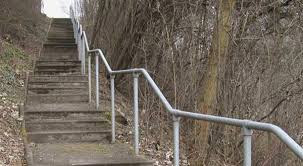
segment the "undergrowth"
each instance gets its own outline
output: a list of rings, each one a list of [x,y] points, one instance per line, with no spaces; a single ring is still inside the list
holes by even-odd
[[[23,82],[25,72],[30,70],[29,55],[24,52],[23,50],[12,44],[4,41],[0,41],[0,93],[1,101],[3,102],[7,100],[9,100],[13,102],[21,102],[22,99],[21,92],[23,90],[24,84],[24,80]]]

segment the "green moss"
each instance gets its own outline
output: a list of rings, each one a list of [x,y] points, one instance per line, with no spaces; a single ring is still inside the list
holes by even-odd
[[[25,127],[21,127],[21,135],[24,142],[24,143],[28,143],[27,138],[27,133]]]
[[[3,54],[4,60],[6,59],[10,59],[19,58],[24,60],[26,58],[26,54],[23,52],[25,51],[23,51],[11,44],[7,42],[3,42],[4,53]]]
[[[104,115],[105,119],[109,120],[110,122],[111,120],[111,112],[105,112]]]
[[[19,101],[21,99],[18,92],[22,91],[23,84],[24,84],[22,80],[23,80],[22,74],[29,70],[30,69],[29,60],[29,55],[28,55],[21,49],[14,45],[7,42],[1,41],[0,42],[0,92],[3,92],[0,97],[4,97],[9,100]]]

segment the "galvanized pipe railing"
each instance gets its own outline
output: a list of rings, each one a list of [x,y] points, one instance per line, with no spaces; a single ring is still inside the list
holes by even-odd
[[[210,122],[234,126],[242,128],[244,142],[243,143],[244,160],[243,163],[244,166],[251,166],[252,162],[252,130],[258,130],[270,132],[276,135],[282,142],[286,144],[288,148],[302,160],[303,160],[303,148],[293,140],[289,135],[276,125],[248,120],[244,120],[203,114],[189,112],[178,110],[173,108],[163,94],[149,74],[145,69],[138,68],[123,70],[117,70],[113,71],[107,61],[101,49],[96,49],[90,50],[85,32],[80,24],[74,16],[73,10],[71,8],[71,18],[73,23],[74,35],[79,51],[79,60],[81,60],[82,68],[82,74],[85,74],[85,53],[88,53],[88,59],[89,101],[92,102],[92,97],[91,58],[94,52],[95,59],[96,79],[96,109],[99,110],[99,56],[103,64],[104,64],[107,71],[110,75],[111,95],[111,112],[112,134],[112,143],[115,143],[115,94],[114,83],[115,75],[122,74],[133,74],[133,88],[134,98],[133,102],[134,108],[133,107],[134,115],[134,145],[135,153],[139,155],[139,119],[138,96],[138,82],[140,74],[143,76],[163,104],[166,110],[172,115],[173,121],[173,132],[174,154],[174,166],[179,166],[179,149],[180,119],[181,117]]]

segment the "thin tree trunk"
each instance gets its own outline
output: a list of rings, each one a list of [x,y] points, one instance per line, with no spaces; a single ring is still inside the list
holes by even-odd
[[[229,33],[232,27],[231,28],[232,19],[231,21],[232,12],[234,8],[236,0],[220,0],[218,9],[217,22],[214,29],[211,49],[210,51],[206,78],[203,80],[201,97],[199,105],[199,112],[205,114],[215,114],[215,104],[218,87],[218,75],[220,66],[224,65],[225,60],[229,44],[230,38]],[[209,132],[210,134],[209,128],[209,124],[206,122],[198,122],[196,126],[198,132],[196,136],[195,146],[198,153],[198,159],[193,165],[203,165],[204,162],[203,157],[206,151],[208,144]]]

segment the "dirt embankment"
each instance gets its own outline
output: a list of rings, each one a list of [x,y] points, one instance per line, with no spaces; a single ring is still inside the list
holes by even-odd
[[[6,20],[0,20],[3,24],[0,34],[0,166],[18,166],[24,164],[24,153],[22,135],[20,128],[21,124],[18,107],[24,100],[24,83],[26,72],[32,71],[32,65],[39,53],[40,48],[46,34],[47,27],[49,21],[45,16],[41,15],[35,18],[38,20],[29,21],[23,25],[23,21],[15,17],[14,20],[10,20],[9,22],[5,22]],[[4,31],[3,29],[4,25],[6,30],[10,28],[10,31]]]

